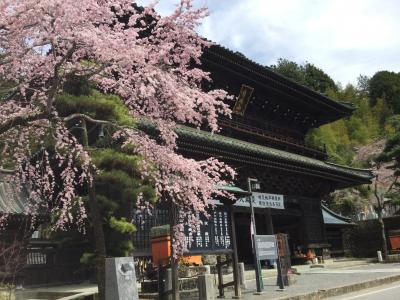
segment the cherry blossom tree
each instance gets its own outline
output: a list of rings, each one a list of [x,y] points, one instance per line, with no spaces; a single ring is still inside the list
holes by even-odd
[[[181,0],[176,9],[170,16],[162,17],[155,13],[153,6],[141,8],[128,0],[1,0],[0,5],[0,78],[13,86],[1,101],[0,112],[0,167],[12,166],[15,171],[15,180],[29,191],[29,201],[24,213],[33,217],[45,211],[53,216],[55,229],[66,229],[70,223],[83,226],[86,214],[82,201],[78,196],[77,190],[82,186],[88,186],[93,226],[101,224],[96,207],[96,194],[91,183],[96,175],[96,166],[92,163],[88,150],[89,144],[81,141],[72,134],[70,128],[72,122],[103,124],[115,127],[114,139],[123,140],[123,146],[133,145],[136,153],[144,157],[142,174],[153,178],[156,191],[161,201],[170,201],[179,209],[181,218],[174,231],[174,256],[180,255],[186,248],[182,233],[182,221],[195,228],[199,221],[195,216],[197,212],[204,213],[212,194],[224,195],[214,187],[224,184],[234,176],[234,170],[213,158],[201,161],[185,158],[177,153],[175,126],[179,124],[189,124],[196,127],[207,126],[212,131],[218,131],[217,115],[230,115],[226,92],[222,90],[205,91],[202,87],[204,83],[211,80],[209,74],[200,69],[200,56],[204,47],[210,45],[193,31],[207,13],[206,8],[194,9],[190,0]],[[118,95],[132,118],[145,120],[155,126],[160,134],[156,137],[150,136],[136,127],[93,118],[84,114],[76,113],[62,118],[57,110],[55,103],[67,79],[72,76],[87,80],[102,92]],[[103,232],[95,232],[98,255],[101,261],[105,256]],[[52,199],[52,205],[48,205],[48,199]],[[103,288],[100,282],[100,295]]]

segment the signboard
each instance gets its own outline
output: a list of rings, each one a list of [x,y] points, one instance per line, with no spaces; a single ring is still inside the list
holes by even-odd
[[[242,85],[241,88],[239,95],[236,101],[234,106],[233,111],[234,114],[238,114],[243,116],[245,112],[250,98],[254,90],[255,89],[251,87],[246,85]]]
[[[194,251],[203,251],[201,252],[220,250],[227,250],[232,248],[231,240],[230,227],[230,219],[227,210],[223,208],[219,208],[212,211],[210,218],[207,218],[203,215],[199,215],[202,224],[199,224],[195,231],[192,231],[190,227],[185,226],[185,232],[186,240],[189,246],[188,248],[189,252]]]
[[[284,199],[283,195],[271,194],[265,193],[253,192],[251,196],[247,197],[241,198],[239,198],[235,204],[237,206],[241,206],[250,207],[249,198],[250,197],[253,202],[253,207],[256,208],[265,208],[284,209]]]
[[[254,236],[255,242],[255,246],[257,255],[259,260],[265,260],[276,259],[278,258],[277,253],[277,245],[275,235],[256,235]]]
[[[239,198],[234,205],[235,206],[246,207],[250,207],[249,197],[252,199],[254,208],[265,208],[284,209],[284,196],[282,195],[254,192],[253,191],[252,196],[243,197],[244,198]],[[221,201],[216,200],[212,200],[212,202],[216,205],[222,205]]]

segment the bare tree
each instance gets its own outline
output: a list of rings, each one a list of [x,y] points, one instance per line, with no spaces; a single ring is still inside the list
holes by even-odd
[[[386,259],[388,250],[387,247],[387,243],[383,218],[384,204],[385,198],[392,193],[397,185],[399,178],[399,176],[389,169],[381,162],[376,162],[374,167],[375,171],[375,177],[373,185],[373,190],[376,201],[375,210],[378,216],[378,221],[380,226],[381,236],[382,255]]]
[[[15,286],[18,276],[21,272],[26,263],[26,244],[16,239],[9,241],[4,241],[0,242],[0,286],[7,287],[10,295]]]

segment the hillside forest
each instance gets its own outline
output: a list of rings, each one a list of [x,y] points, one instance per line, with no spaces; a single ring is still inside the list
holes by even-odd
[[[361,168],[373,168],[373,161],[383,150],[387,140],[395,137],[400,121],[400,73],[385,71],[378,71],[371,77],[360,75],[357,79],[357,85],[350,84],[343,86],[339,83],[335,83],[333,79],[321,69],[308,62],[301,64],[282,58],[269,68],[295,81],[327,96],[334,100],[351,103],[355,109],[351,117],[340,120],[313,130],[307,136],[305,141],[309,144],[326,148],[330,162]],[[372,187],[368,185],[336,192],[323,200],[325,204],[335,211],[352,218],[356,219],[357,214],[371,206],[375,206]],[[395,207],[400,203],[398,194],[393,194],[388,199]],[[385,188],[384,183],[379,188]]]

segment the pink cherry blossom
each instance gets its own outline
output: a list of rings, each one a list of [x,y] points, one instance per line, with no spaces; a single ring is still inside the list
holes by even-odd
[[[180,210],[180,223],[175,229],[176,252],[181,254],[186,247],[183,235],[183,222],[195,228],[199,221],[196,213],[205,212],[209,200],[214,194],[223,195],[214,186],[224,184],[232,178],[234,171],[214,158],[201,161],[185,158],[177,153],[175,128],[177,124],[189,124],[196,127],[208,126],[211,131],[218,131],[217,118],[219,114],[230,115],[226,92],[222,90],[203,91],[202,84],[210,79],[210,75],[199,68],[202,49],[211,45],[195,33],[194,29],[207,14],[206,8],[194,9],[190,0],[181,0],[176,9],[170,16],[162,17],[156,14],[151,6],[139,9],[128,0],[1,0],[0,5],[0,78],[16,83],[12,93],[0,105],[0,141],[2,142],[0,164],[14,163],[17,182],[28,189],[29,201],[25,213],[34,216],[46,212],[55,217],[54,227],[65,229],[70,222],[83,225],[86,215],[82,202],[77,194],[77,188],[93,179],[95,169],[86,150],[70,132],[65,118],[59,116],[55,107],[55,99],[62,91],[63,84],[69,74],[85,76],[101,91],[118,95],[133,118],[143,118],[158,127],[161,140],[156,141],[137,129],[120,127],[114,138],[124,138],[124,145],[133,144],[138,155],[144,156],[143,175],[153,177],[156,190],[161,200],[174,202]],[[50,153],[45,146],[51,139],[55,149]]]

